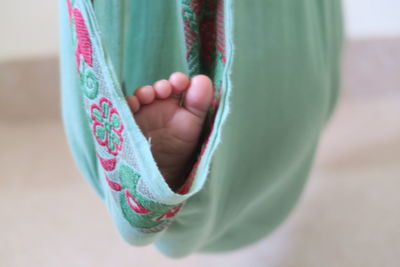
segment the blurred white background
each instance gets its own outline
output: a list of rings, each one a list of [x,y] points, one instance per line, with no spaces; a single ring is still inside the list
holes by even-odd
[[[58,0],[42,0],[40,6],[36,0],[25,0],[22,6],[20,1],[6,0],[2,0],[2,5],[4,7],[0,9],[0,32],[3,37],[1,42],[0,57],[0,61],[10,60],[29,57],[56,55],[58,50],[58,29],[57,12],[53,12],[57,10]],[[344,4],[346,17],[346,25],[348,37],[352,39],[359,39],[383,37],[391,37],[400,36],[400,1],[396,0],[344,0]]]
[[[352,39],[366,39],[371,38],[394,37],[400,36],[400,20],[399,16],[400,12],[400,1],[396,0],[343,0],[345,10],[346,20],[347,36]]]

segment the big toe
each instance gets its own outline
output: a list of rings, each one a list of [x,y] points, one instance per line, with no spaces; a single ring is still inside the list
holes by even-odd
[[[204,119],[211,104],[213,92],[213,87],[212,82],[210,78],[204,75],[197,75],[191,79],[190,85],[185,95],[184,102],[183,104],[185,108],[198,117]]]

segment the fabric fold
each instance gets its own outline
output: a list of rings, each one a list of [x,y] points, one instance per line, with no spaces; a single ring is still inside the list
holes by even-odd
[[[189,176],[179,192],[173,192],[163,178],[151,153],[148,141],[137,126],[126,102],[122,86],[124,61],[130,61],[130,58],[123,58],[123,25],[125,15],[122,14],[123,1],[114,4],[95,2],[94,7],[90,1],[80,0],[66,0],[72,45],[75,55],[76,70],[75,77],[80,81],[71,90],[81,91],[80,95],[81,99],[65,99],[65,101],[73,101],[81,109],[80,120],[84,119],[89,127],[80,128],[83,136],[92,136],[94,145],[87,149],[96,156],[97,172],[87,178],[92,185],[96,185],[113,217],[115,222],[123,237],[130,243],[137,245],[148,244],[160,233],[168,227],[177,213],[184,207],[184,202],[191,196],[201,190],[207,177],[211,157],[217,143],[220,129],[228,108],[225,100],[228,96],[228,73],[229,65],[225,63],[230,60],[229,47],[225,47],[225,41],[215,29],[214,35],[219,38],[219,46],[223,45],[227,51],[211,47],[205,53],[221,53],[208,63],[216,66],[213,82],[219,86],[213,101],[214,105],[209,115],[209,129],[198,158]],[[188,11],[195,15],[192,5],[184,8],[182,25],[189,25]],[[202,62],[193,63],[193,54],[189,46],[185,61],[200,66]],[[111,24],[101,20],[97,21],[95,7],[99,16],[110,16],[114,19]],[[188,33],[194,30],[183,26],[187,43]],[[224,105],[217,112],[219,99],[224,100]],[[90,166],[80,164],[85,174]],[[219,22],[219,31],[224,33],[223,22]],[[219,6],[217,12],[223,12],[225,6]],[[219,19],[223,20],[224,15],[219,13]],[[192,70],[191,75],[199,74]],[[226,91],[221,94],[222,86]],[[193,42],[192,46],[201,46]],[[106,34],[101,32],[101,27]]]
[[[269,234],[289,215],[299,198],[309,175],[321,131],[332,113],[337,99],[340,80],[340,58],[343,38],[340,0],[285,0],[277,1],[247,0],[94,0],[60,0],[61,58],[61,77],[63,120],[68,141],[74,158],[84,177],[104,202],[122,238],[130,244],[140,246],[154,243],[161,252],[171,257],[183,257],[194,252],[219,252],[237,249],[257,241]],[[190,75],[205,74],[212,78],[214,89],[212,105],[208,114],[196,162],[181,189],[177,193],[171,190],[161,174],[151,152],[149,143],[136,123],[124,97],[132,94],[138,86],[164,79],[177,70]]]

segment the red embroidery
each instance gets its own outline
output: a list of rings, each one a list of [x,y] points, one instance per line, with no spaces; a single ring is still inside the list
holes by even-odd
[[[224,64],[225,62],[226,64],[225,49],[225,39],[224,20],[224,0],[220,0],[218,1],[217,12],[216,20],[217,32],[217,49],[222,53],[221,58]]]
[[[225,46],[223,10],[224,4],[224,0],[184,0],[182,4],[184,34],[186,45],[186,57],[189,67],[190,74],[197,74],[201,70],[204,72],[212,72],[213,65],[218,59],[216,57],[219,51],[220,59],[225,64],[225,59],[224,52]],[[185,183],[177,193],[184,194],[188,193],[192,185],[200,161],[209,141],[213,128],[213,124],[221,95],[221,89],[216,93],[213,87],[213,91],[212,107],[210,112],[211,118],[207,123],[212,126],[207,131],[205,141],[201,148],[201,152],[196,161]]]
[[[201,5],[201,1],[203,0],[192,0],[190,3],[190,7],[191,7],[194,13],[197,17],[199,16]]]
[[[165,219],[174,217],[180,210],[182,208],[183,204],[179,204],[179,205],[172,208],[168,210],[163,214],[157,218],[155,219],[158,221]]]
[[[97,155],[103,168],[107,171],[111,171],[115,169],[116,165],[116,158],[107,159],[103,158],[98,154]]]
[[[111,189],[112,189],[116,191],[120,191],[122,190],[122,186],[119,184],[110,180],[107,176],[106,174],[105,177],[105,178],[107,182]]]
[[[210,133],[203,144],[201,148],[200,154],[197,159],[184,184],[178,191],[179,194],[187,194],[192,186],[195,176],[197,172],[198,166],[203,155],[209,143],[211,134],[213,132],[214,126],[214,121],[215,117],[213,117],[213,118],[210,122],[211,127],[209,133],[210,131]]]
[[[216,29],[215,20],[215,12],[218,2],[219,1],[212,1],[208,0],[202,2],[202,8],[205,9],[203,17],[200,23],[199,29],[201,37],[201,48],[200,52],[202,63],[207,66],[211,66],[213,62],[215,53],[215,33]]]
[[[92,60],[92,47],[90,38],[89,33],[87,28],[83,17],[80,11],[76,8],[72,9],[72,14],[74,18],[76,30],[77,39],[76,54],[76,60],[78,71],[80,70],[80,56],[82,55],[85,63],[91,67],[93,67]]]
[[[133,197],[129,191],[129,190],[126,189],[125,191],[125,195],[128,203],[131,209],[135,212],[139,214],[146,214],[151,212],[151,211],[145,208]]]
[[[190,56],[191,49],[194,43],[198,41],[197,39],[198,39],[197,33],[190,28],[192,28],[189,21],[185,20],[184,23],[185,38],[186,46],[186,59],[188,60]]]

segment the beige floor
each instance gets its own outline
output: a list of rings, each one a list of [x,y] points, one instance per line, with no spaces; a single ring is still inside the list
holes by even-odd
[[[215,255],[195,255],[179,261],[167,259],[161,255],[151,246],[144,248],[136,248],[126,245],[118,236],[104,207],[81,177],[73,163],[66,144],[60,121],[49,116],[36,119],[23,120],[18,112],[0,118],[0,164],[2,171],[0,178],[0,266],[179,266],[239,266],[308,267],[332,266],[351,267],[400,266],[400,216],[399,212],[400,194],[400,89],[394,82],[399,82],[397,76],[391,76],[383,83],[388,84],[386,91],[375,88],[363,90],[347,88],[361,82],[347,77],[340,103],[322,138],[313,172],[300,202],[289,218],[278,230],[265,240],[245,249],[227,254]],[[351,71],[352,63],[347,61],[345,71],[353,73],[352,77],[359,77]],[[1,109],[10,104],[3,98]],[[355,52],[346,58],[354,61]],[[10,112],[3,109],[1,113]]]

